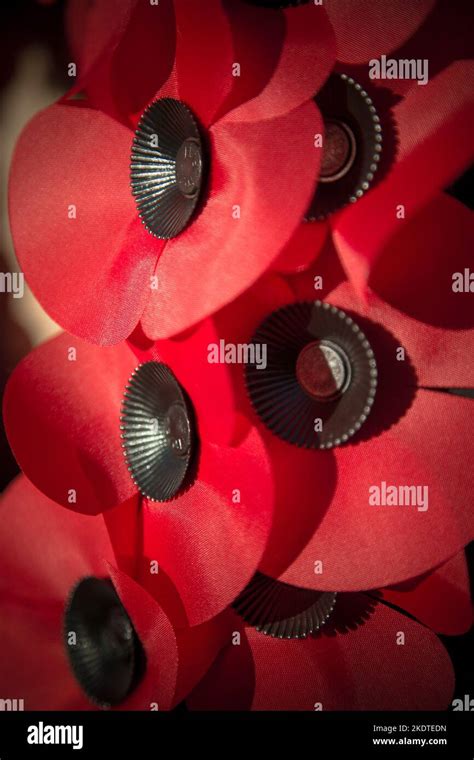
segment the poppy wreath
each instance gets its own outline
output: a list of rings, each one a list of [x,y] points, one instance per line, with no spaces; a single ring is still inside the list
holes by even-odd
[[[0,498],[0,509],[6,524],[0,538],[2,555],[0,643],[9,654],[2,667],[1,686],[11,694],[22,694],[24,710],[168,710],[186,698],[190,710],[445,709],[454,688],[454,675],[449,657],[433,630],[456,635],[469,627],[472,615],[465,560],[462,554],[407,587],[369,594],[341,594],[335,612],[320,632],[299,641],[285,641],[260,633],[229,609],[203,624],[190,627],[183,616],[179,595],[162,569],[156,576],[136,566],[132,577],[117,567],[118,558],[102,515],[83,515],[57,506],[21,475]],[[368,675],[366,658],[369,650],[372,666]],[[35,636],[36,648],[30,647],[31,635]]]
[[[356,15],[343,0],[319,4],[232,0],[109,3],[72,0],[68,10],[69,39],[77,64],[76,82],[66,96],[30,121],[17,144],[10,177],[10,218],[16,250],[29,282],[43,306],[66,331],[36,349],[16,367],[4,393],[3,414],[10,445],[23,473],[1,498],[3,585],[0,639],[11,656],[1,678],[1,689],[25,694],[25,709],[172,709],[185,700],[190,710],[447,709],[455,686],[452,664],[437,634],[460,635],[473,624],[464,548],[474,537],[472,510],[472,401],[461,394],[472,385],[473,314],[470,293],[452,288],[452,275],[468,269],[473,214],[443,190],[469,163],[472,64],[432,45],[433,34],[454,21],[447,3],[419,0],[408,15],[402,2],[362,2]],[[430,61],[429,83],[371,79],[368,69],[380,57],[406,58],[413,51]],[[44,652],[41,661],[32,659],[27,642],[32,626]]]

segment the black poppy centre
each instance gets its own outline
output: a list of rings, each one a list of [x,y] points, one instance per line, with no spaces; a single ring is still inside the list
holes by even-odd
[[[203,144],[197,122],[189,108],[180,101],[170,98],[162,98],[153,102],[144,112],[136,130],[131,153],[131,186],[140,218],[149,232],[161,239],[169,239],[178,235],[190,222],[196,211],[204,183],[204,155]]]
[[[163,502],[173,498],[187,482],[194,453],[195,435],[192,410],[189,400],[169,367],[159,362],[151,361],[138,367],[133,373],[125,390],[120,425],[123,448],[130,474],[142,494],[151,500]]]
[[[348,204],[357,202],[370,188],[379,165],[382,149],[382,130],[381,121],[372,99],[360,84],[351,77],[343,74],[332,74],[315,99],[323,119],[324,129],[319,179],[317,187],[306,216],[306,221],[321,220]]]
[[[87,577],[79,581],[72,591],[66,607],[64,618],[64,637],[67,654],[75,677],[84,692],[95,703],[104,709],[123,702],[135,687],[142,676],[145,665],[145,655],[132,623],[110,580],[91,577]]]
[[[324,301],[295,303],[273,312],[261,323],[251,341],[267,345],[267,365],[264,370],[251,364],[246,367],[246,382],[251,401],[259,417],[272,432],[290,443],[308,448],[328,449],[346,443],[364,424],[372,408],[377,386],[377,367],[374,353],[365,335],[353,319],[342,310]]]

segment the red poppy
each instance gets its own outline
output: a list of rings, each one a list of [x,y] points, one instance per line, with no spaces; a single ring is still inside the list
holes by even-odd
[[[111,580],[131,619],[145,651],[148,667],[139,688],[120,706],[124,709],[150,709],[151,703],[156,702],[163,709],[169,709],[175,700],[178,664],[177,642],[171,623],[161,607],[134,581],[116,568],[116,561],[102,516],[87,517],[63,509],[44,497],[25,478],[20,477],[8,489],[1,500],[3,530],[0,535],[2,551],[0,640],[4,656],[0,679],[2,695],[9,698],[23,698],[25,710],[93,709],[72,674],[63,638],[64,610],[72,589],[84,577],[94,576]]]
[[[134,579],[116,569],[117,553],[113,549],[102,516],[86,516],[62,509],[39,492],[22,476],[11,485],[0,501],[4,528],[0,537],[3,561],[0,643],[7,655],[0,676],[1,693],[10,699],[24,699],[24,710],[77,710],[97,708],[84,694],[83,674],[72,671],[66,639],[70,634],[67,615],[71,605],[71,592],[91,577],[110,583],[132,624],[145,655],[145,665],[133,689],[116,707],[131,710],[169,709],[191,694],[190,708],[314,709],[318,702],[323,709],[440,709],[446,707],[454,684],[450,661],[434,635],[427,629],[366,595],[340,595],[335,612],[319,636],[296,642],[277,641],[243,626],[230,612],[194,629],[176,623],[177,597],[165,575],[155,575],[152,597],[148,592],[150,572],[136,572]],[[465,560],[460,556],[423,580],[415,591],[384,592],[384,596],[404,606],[422,622],[444,631],[446,616],[450,618],[450,632],[464,631],[470,621],[469,591],[466,582]],[[372,667],[370,680],[366,673],[367,651],[381,663],[381,668]],[[103,674],[96,661],[94,689]],[[32,630],[38,645],[31,648]],[[406,636],[402,646],[399,634]],[[305,677],[298,675],[304,666]]]
[[[177,588],[189,620],[194,625],[218,613],[240,592],[258,567],[270,527],[274,496],[269,461],[259,434],[251,430],[235,448],[223,444],[219,423],[230,428],[225,418],[229,403],[215,378],[201,388],[205,375],[194,372],[207,358],[206,344],[189,339],[180,347],[189,364],[176,362],[176,376],[190,399],[189,418],[194,457],[182,471],[183,459],[159,448],[168,431],[147,426],[155,442],[149,466],[143,473],[139,466],[142,456],[132,445],[136,433],[135,419],[165,419],[169,409],[153,413],[141,409],[126,418],[124,399],[127,385],[139,362],[127,342],[115,347],[100,348],[63,334],[33,351],[14,371],[4,397],[4,417],[10,445],[25,474],[45,495],[62,505],[89,515],[104,511],[120,553],[132,563],[139,544],[145,557],[158,561]],[[143,493],[158,499],[147,478],[150,467],[159,482],[170,480],[173,467],[186,478],[159,503],[141,496],[129,472],[130,468]],[[146,368],[164,360],[156,346],[140,358]],[[160,388],[153,384],[139,393],[153,400],[160,395]],[[121,433],[121,412],[126,446],[128,469],[123,454]],[[161,425],[175,424],[177,417],[168,417]],[[169,435],[172,446],[176,437],[173,429]]]
[[[468,167],[472,159],[471,125],[474,115],[471,94],[474,78],[473,60],[458,60],[472,55],[468,46],[466,9],[462,2],[417,3],[413,13],[407,14],[401,3],[384,2],[380,3],[364,2],[355,15],[347,2],[339,0],[326,8],[336,35],[337,51],[336,71],[350,75],[367,90],[380,113],[382,125],[382,158],[370,189],[355,203],[349,203],[349,192],[346,198],[346,207],[332,213],[323,221],[313,221],[301,225],[282,253],[277,265],[278,270],[284,272],[304,271],[321,251],[327,235],[331,234],[347,276],[363,295],[377,260],[407,220],[411,219],[430,202],[435,202],[440,193]],[[421,85],[411,79],[370,79],[368,63],[379,58],[383,54],[394,60],[414,60],[427,61],[429,82]],[[456,40],[456,51],[448,40],[454,24],[457,33],[450,36]]]
[[[112,5],[101,3],[83,23],[89,26],[79,64],[83,68],[71,93],[35,117],[20,137],[12,165],[10,184],[10,217],[17,254],[34,293],[53,318],[72,333],[99,344],[115,344],[126,338],[140,321],[146,334],[154,338],[175,334],[191,326],[241,293],[272,263],[295,230],[311,196],[319,158],[312,145],[320,121],[311,98],[333,63],[334,38],[323,8],[309,7],[281,12],[272,23],[264,10],[250,6],[226,13],[219,0],[206,3],[170,0],[152,6],[148,3],[125,3],[118,14]],[[178,99],[178,116],[189,119],[189,108],[201,127],[199,166],[209,152],[208,189],[198,197],[200,210],[185,230],[171,240],[156,239],[141,223],[130,187],[130,156],[135,129],[141,130],[146,107],[158,99],[158,109],[164,108],[164,98]],[[133,164],[149,192],[148,174],[137,158]],[[191,171],[190,166],[174,146],[173,161],[183,161],[183,172]],[[193,194],[201,187],[202,172],[193,178]],[[168,171],[173,190],[180,180]],[[159,214],[167,209],[165,202],[152,209]],[[240,76],[231,75],[236,61],[240,68]],[[145,218],[151,206],[139,195],[145,206]],[[78,89],[85,94],[85,100],[77,99]]]
[[[473,353],[473,317],[468,294],[452,292],[450,270],[462,272],[467,262],[470,218],[467,210],[448,197],[403,227],[391,253],[382,259],[377,270],[377,284],[387,301],[370,294],[369,304],[362,303],[338,266],[331,244],[309,272],[286,279],[268,277],[214,317],[215,339],[234,344],[250,342],[260,324],[271,313],[296,302],[314,302],[315,298],[324,299],[350,315],[366,336],[373,349],[378,370],[378,383],[372,410],[360,432],[348,442],[329,451],[300,449],[267,430],[250,406],[243,367],[231,366],[236,402],[242,421],[240,435],[245,434],[245,418],[260,429],[271,457],[278,490],[283,488],[286,496],[274,514],[271,533],[260,567],[261,572],[298,586],[327,590],[352,591],[390,585],[417,576],[447,560],[474,537],[469,485],[473,467],[471,437],[473,405],[470,399],[444,390],[472,386],[468,358]],[[369,487],[382,484],[426,486],[430,500],[425,510],[369,506]],[[301,501],[295,464],[302,455],[312,457],[315,475],[306,484],[307,497]],[[281,387],[270,406],[258,401],[264,418],[276,414],[285,389]],[[449,219],[453,209],[463,223],[454,232]],[[323,573],[315,573],[316,562],[322,562]],[[390,263],[398,255],[396,273]],[[416,256],[421,268],[412,266]],[[288,335],[292,328],[288,317]],[[449,246],[449,262],[445,254]]]
[[[302,641],[284,641],[261,634],[254,629],[235,622],[241,636],[240,646],[230,645],[223,649],[206,675],[187,701],[188,707],[193,710],[440,710],[449,707],[454,688],[454,675],[449,657],[436,635],[425,625],[430,624],[435,632],[464,633],[472,623],[472,608],[464,556],[460,555],[421,581],[413,582],[414,589],[396,593],[391,591],[338,595],[333,613],[321,630]],[[394,609],[382,602],[381,598],[397,604],[401,609]],[[405,609],[418,620],[406,616]]]

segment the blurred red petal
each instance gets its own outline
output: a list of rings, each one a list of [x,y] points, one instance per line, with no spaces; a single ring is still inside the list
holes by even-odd
[[[225,121],[244,122],[273,119],[291,111],[307,101],[311,100],[327,78],[333,66],[335,57],[335,38],[325,9],[312,3],[296,9],[287,9],[278,14],[269,14],[267,9],[237,7],[233,18],[236,50],[235,60],[241,64],[241,76],[233,96],[243,93],[247,96],[256,95],[223,117]],[[262,70],[265,60],[267,66],[271,66],[271,77],[265,81]],[[283,37],[280,53],[274,48]],[[235,104],[235,99],[226,103],[227,109]],[[239,37],[245,33],[245,43]],[[228,13],[233,14],[230,5]],[[237,56],[241,50],[244,56]]]
[[[454,676],[449,656],[434,633],[379,603],[367,620],[354,629],[330,634],[324,631],[320,635],[303,640],[286,641],[268,637],[248,627],[240,646],[228,646],[187,702],[192,710],[224,709],[283,710],[442,710],[448,707],[454,688]],[[405,635],[404,646],[396,643],[401,631]],[[335,607],[345,603],[340,597]]]
[[[281,579],[297,585],[330,590],[355,590],[387,586],[416,576],[446,561],[474,538],[473,521],[469,499],[471,474],[474,470],[474,454],[470,443],[474,409],[472,400],[418,390],[414,401],[403,417],[388,430],[358,444],[341,447],[334,451],[337,464],[337,484],[334,496],[312,540]],[[391,486],[417,486],[427,488],[428,506],[424,512],[416,506],[374,506],[369,503],[370,487],[382,487],[382,481]],[[322,561],[322,574],[314,575],[314,561]],[[375,404],[367,425],[372,417],[377,424],[377,408]]]
[[[219,107],[232,87],[232,68],[234,61],[231,28],[221,0],[208,0],[204,3],[199,0],[175,0],[176,21],[178,28],[176,57],[179,97],[190,107],[203,125],[207,127],[212,121]]]
[[[4,397],[4,420],[11,447],[22,469],[35,486],[56,502],[77,511],[92,514],[103,511],[131,497],[136,491],[125,464],[120,441],[120,409],[125,386],[136,364],[136,360],[126,344],[112,348],[98,348],[63,334],[32,351],[18,366],[9,380]],[[76,501],[70,502],[70,493],[74,489]],[[76,351],[76,359],[70,360],[72,348]]]
[[[201,440],[202,449],[196,482],[180,496],[164,504],[144,501],[144,553],[152,560],[156,560],[169,576],[179,592],[191,625],[196,625],[212,617],[229,605],[250,579],[257,568],[263,552],[270,528],[272,511],[273,490],[268,461],[259,435],[254,430],[241,445],[235,448],[220,448]]]
[[[168,618],[161,608],[145,590],[121,571],[109,566],[110,577],[123,605],[129,615],[146,655],[146,669],[143,678],[131,694],[119,707],[124,710],[168,710],[174,705],[178,667],[178,649],[174,631]]]
[[[151,709],[152,702],[158,702],[160,709],[169,709],[175,696],[177,669],[177,651],[175,635],[169,621],[157,603],[139,586],[122,572],[114,568],[115,558],[102,517],[81,515],[64,509],[49,500],[34,488],[24,477],[19,477],[0,501],[3,528],[0,538],[3,565],[0,586],[3,607],[0,619],[0,646],[8,655],[0,670],[0,685],[2,694],[24,697],[26,710],[69,710],[96,709],[83,693],[73,677],[63,642],[63,616],[66,602],[72,589],[80,579],[89,576],[110,577],[119,596],[132,621],[145,651],[147,666],[143,679],[119,709]],[[31,646],[32,636],[36,646]]]
[[[16,147],[10,175],[10,219],[16,252],[25,275],[33,291],[50,316],[70,332],[93,342],[106,344],[117,343],[129,335],[138,321],[145,305],[152,272],[163,243],[147,233],[139,222],[129,184],[129,159],[132,133],[104,114],[80,106],[55,105],[38,114],[24,130]]]
[[[414,316],[410,317],[380,300],[374,293],[370,294],[368,305],[356,301],[351,287],[345,283],[331,294],[331,299],[344,309],[354,309],[356,316],[365,317],[386,330],[395,340],[398,347],[404,348],[406,361],[410,363],[416,376],[415,380],[418,386],[447,388],[452,387],[471,387],[473,379],[469,363],[466,358],[474,352],[474,329],[467,327],[473,320],[468,293],[453,293],[451,289],[451,275],[443,276],[443,269],[455,271],[460,263],[453,244],[453,256],[450,267],[442,264],[433,271],[428,267],[417,275],[413,273],[414,283],[406,286],[414,298],[418,297],[418,307],[413,305]],[[398,377],[398,368],[403,366],[398,360],[394,349],[389,356],[380,339],[379,348],[388,379]],[[465,324],[465,329],[448,329],[418,321],[424,315],[433,314],[436,308],[439,304],[438,319],[444,322],[444,316],[453,323]],[[414,242],[421,242],[423,238],[422,231],[413,231]],[[404,296],[395,296],[394,300],[399,301],[404,306],[406,302]],[[403,280],[394,275],[394,279],[401,286]],[[449,315],[449,308],[457,311],[454,315]],[[436,268],[436,251],[432,250]],[[432,249],[427,247],[427,258]],[[446,248],[442,253],[446,256]]]
[[[401,45],[413,35],[429,14],[435,4],[435,0],[412,0],[408,11],[405,0],[359,0],[356,9],[352,0],[332,0],[327,5],[327,11],[336,36],[337,60],[354,64],[363,63],[384,53],[388,53]]]
[[[176,631],[179,653],[179,661],[178,680],[174,702],[178,704],[188,696],[205,675],[215,660],[220,651],[228,644],[232,636],[232,629],[230,617],[226,611],[220,615],[198,626],[179,628]]]
[[[200,215],[181,236],[168,243],[158,263],[159,289],[152,290],[142,321],[144,331],[150,338],[164,338],[181,332],[231,301],[257,280],[272,263],[299,224],[307,207],[318,171],[319,152],[313,149],[313,137],[321,118],[311,102],[284,117],[255,124],[218,123],[212,130],[213,152],[211,188],[210,197]],[[278,182],[269,170],[274,164],[279,166]],[[298,169],[295,183],[295,165]]]
[[[373,266],[392,236],[397,232],[404,219],[409,219],[468,166],[473,156],[471,133],[474,114],[472,95],[474,76],[474,62],[461,61],[453,64],[424,86],[413,88],[393,110],[399,131],[400,150],[397,161],[386,178],[359,201],[341,212],[335,225],[334,240],[347,273],[359,290],[363,292]],[[399,218],[400,205],[404,207],[403,218]]]
[[[396,586],[382,590],[383,598],[407,611],[413,615],[421,622],[438,633],[446,635],[459,635],[465,633],[471,628],[473,621],[473,613],[467,565],[464,552],[461,552],[431,573]]]
[[[441,328],[451,328],[432,335],[432,350],[438,349],[439,357],[430,369],[431,378],[438,376],[442,382],[454,384],[456,380],[469,383],[472,379],[468,364],[460,360],[463,352],[472,350],[469,343],[474,325],[474,312],[472,308],[472,294],[469,290],[461,292],[453,291],[453,277],[457,272],[463,276],[472,263],[472,242],[474,238],[474,223],[472,211],[448,195],[441,194],[402,227],[385,248],[376,263],[369,282],[372,289],[390,305],[417,320]]]
[[[2,557],[2,571],[0,578],[1,613],[0,618],[0,646],[4,655],[0,669],[0,690],[3,697],[24,698],[24,710],[80,710],[93,708],[75,681],[69,666],[62,640],[62,619],[66,600],[72,588],[81,577],[104,574],[104,560],[114,559],[102,517],[85,517],[63,509],[46,498],[23,477],[18,477],[0,499],[0,510],[2,517],[2,530],[0,534],[0,549]]]
[[[295,561],[313,538],[317,542],[319,525],[331,503],[337,483],[337,472],[335,459],[331,452],[302,449],[287,443],[265,429],[264,440],[271,460],[275,494],[274,512],[271,530],[259,569],[264,573],[276,579]],[[316,585],[320,576],[314,575]],[[314,561],[311,571],[314,573]]]
[[[153,96],[170,74],[175,55],[175,20],[172,0],[162,0],[157,4],[127,0],[119,5],[108,0],[98,0],[92,4],[81,0],[74,0],[69,6],[66,19],[69,38],[76,61],[78,74],[72,91],[85,90],[90,103],[103,111],[126,121],[130,114],[143,110]],[[155,55],[158,48],[161,55]]]
[[[276,260],[273,267],[278,272],[289,274],[302,272],[308,269],[320,253],[324,245],[329,229],[328,225],[324,222],[316,222],[301,223],[293,235]]]
[[[169,365],[191,400],[196,415],[199,431],[203,439],[225,444],[231,442],[236,426],[236,404],[229,365],[221,363],[210,363],[209,358],[213,345],[220,345],[213,322],[207,318],[194,329],[168,340],[159,341],[150,352],[150,358],[164,362]]]

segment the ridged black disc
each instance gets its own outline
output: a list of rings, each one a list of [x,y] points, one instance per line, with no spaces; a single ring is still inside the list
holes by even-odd
[[[302,447],[326,449],[343,444],[361,428],[371,410],[377,386],[377,371],[375,357],[367,339],[355,322],[341,310],[327,303],[317,301],[295,303],[275,311],[261,323],[252,339],[253,343],[267,345],[267,361],[265,370],[255,363],[246,365],[246,382],[251,401],[258,415],[271,431],[288,442]]]
[[[116,705],[123,701],[134,688],[139,677],[139,664],[144,658],[144,653],[131,621],[110,580],[88,577],[81,580],[73,589],[66,607],[64,621],[64,637],[67,654],[75,676],[81,687],[93,702],[103,707],[108,707]]]
[[[318,630],[327,620],[333,611],[336,600],[336,592],[322,592],[296,587],[273,579],[257,571],[253,579],[239,596],[233,605],[236,610],[248,624],[265,634],[277,638],[287,639],[304,638]]]
[[[354,203],[368,191],[378,167],[382,149],[382,128],[380,119],[372,100],[362,86],[352,78],[342,74],[332,74],[315,99],[323,117],[324,123],[323,152],[317,189],[306,215],[307,222],[322,219],[349,203]]]
[[[152,361],[139,366],[133,373],[125,390],[121,419],[121,425],[124,453],[131,476],[143,495],[151,500],[163,502],[173,498],[184,483],[192,457],[194,441],[194,428],[192,411],[182,389],[171,370],[164,364]]]
[[[131,185],[140,217],[148,230],[160,239],[170,239],[179,234],[188,223],[198,203],[203,183],[203,147],[197,123],[188,107],[176,99],[163,98],[153,102],[144,112],[138,125],[132,147],[131,160]]]

